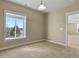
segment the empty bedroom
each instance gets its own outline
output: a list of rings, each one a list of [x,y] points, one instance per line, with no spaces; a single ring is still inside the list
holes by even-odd
[[[0,58],[79,58],[79,26],[79,0],[0,0]]]

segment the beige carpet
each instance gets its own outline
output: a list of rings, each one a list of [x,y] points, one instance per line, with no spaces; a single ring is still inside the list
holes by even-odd
[[[58,45],[47,42],[41,42],[37,43],[29,45],[24,46],[11,49],[10,49],[3,51],[0,52],[0,57],[5,58],[66,58],[77,57],[75,58],[79,57],[79,50],[74,48],[67,48],[63,46]]]

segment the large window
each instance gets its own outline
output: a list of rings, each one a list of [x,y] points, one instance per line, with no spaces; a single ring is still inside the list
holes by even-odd
[[[25,38],[26,36],[26,16],[15,14],[7,12],[6,13],[5,15],[7,16],[5,17],[6,23],[5,21],[6,25],[6,31],[5,29],[6,33],[5,35],[6,39],[6,40],[13,39]]]

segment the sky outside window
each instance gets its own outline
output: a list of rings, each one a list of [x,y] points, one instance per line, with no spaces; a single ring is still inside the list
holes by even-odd
[[[19,28],[23,28],[24,24],[23,26],[23,19],[21,18],[22,19],[17,19],[7,16],[6,17],[6,26],[9,27],[14,27],[15,25],[15,19],[17,24],[17,25]]]

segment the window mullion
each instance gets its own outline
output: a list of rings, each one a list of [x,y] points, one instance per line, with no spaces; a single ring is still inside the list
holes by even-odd
[[[15,39],[16,37],[16,18],[15,20]]]

